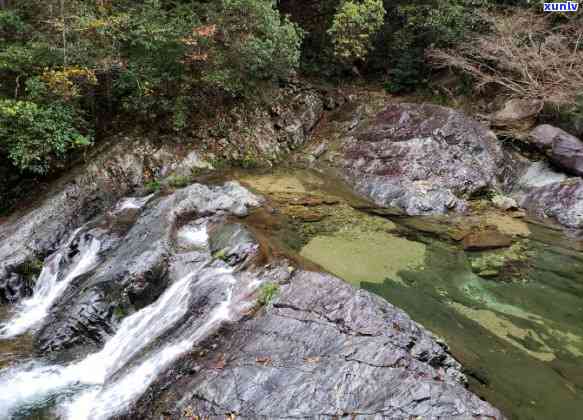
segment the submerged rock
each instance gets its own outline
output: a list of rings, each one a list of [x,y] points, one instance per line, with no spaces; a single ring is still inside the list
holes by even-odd
[[[414,215],[446,213],[451,210],[464,211],[467,206],[467,199],[488,189],[496,189],[506,175],[507,157],[493,132],[456,110],[428,104],[395,103],[388,105],[384,111],[360,124],[341,144],[341,158],[335,163],[347,180],[360,193],[374,200],[378,205],[403,209],[407,214]]]
[[[495,229],[488,229],[470,233],[464,237],[462,242],[465,250],[468,251],[484,250],[508,247],[512,244],[512,237],[504,234]]]

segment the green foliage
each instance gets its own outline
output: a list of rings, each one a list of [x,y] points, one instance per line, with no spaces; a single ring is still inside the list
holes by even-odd
[[[384,17],[386,13],[383,4],[383,0],[365,0],[358,3],[351,0],[345,0],[334,17],[332,26],[327,33],[332,37],[332,41],[335,55],[342,61],[350,63],[355,60],[365,58],[372,46],[372,37],[383,25]]]
[[[272,0],[220,0],[211,2],[199,0],[166,1],[162,0],[144,0],[96,1],[24,0],[10,3],[7,9],[0,10],[0,99],[16,101],[12,105],[3,101],[3,126],[9,127],[11,139],[3,132],[1,153],[7,153],[18,168],[41,173],[47,172],[55,157],[62,158],[77,145],[87,143],[90,136],[79,133],[98,132],[107,127],[88,127],[80,115],[86,115],[85,122],[127,120],[140,124],[154,124],[164,130],[180,132],[196,124],[195,111],[223,103],[253,97],[257,88],[289,76],[299,64],[302,34],[298,27],[280,15]],[[21,129],[5,119],[8,112],[17,112]]]
[[[226,93],[236,96],[252,93],[253,89],[259,81],[283,79],[299,66],[302,33],[298,26],[281,17],[270,0],[224,0],[212,18],[217,31],[221,30],[221,37],[210,37],[206,40],[206,47],[202,51],[202,56],[209,55],[206,64],[207,71],[201,76],[202,80],[214,88],[222,89]],[[213,51],[212,57],[207,51]]]
[[[176,188],[182,188],[192,183],[192,177],[188,176],[180,176],[177,175],[169,177],[166,181],[166,184],[171,187]]]
[[[153,180],[146,182],[144,185],[146,192],[152,193],[160,191],[162,187],[161,183],[157,180]]]
[[[271,282],[267,282],[260,287],[257,302],[262,306],[266,306],[270,305],[273,300],[279,292],[280,287],[277,283]]]
[[[41,174],[48,172],[52,160],[65,158],[67,151],[90,145],[92,141],[91,134],[83,135],[77,128],[80,120],[73,109],[64,104],[56,103],[49,105],[41,105],[33,102],[4,99],[0,101],[0,152],[7,154],[17,168]]]
[[[385,4],[389,12],[382,30],[378,32],[375,42],[375,50],[368,62],[369,71],[388,73],[386,88],[393,93],[411,91],[424,86],[428,77],[429,69],[424,55],[427,48],[447,47],[462,42],[468,33],[486,29],[479,15],[480,7],[487,5],[487,0],[424,0],[414,3],[401,1],[394,3],[387,0]]]

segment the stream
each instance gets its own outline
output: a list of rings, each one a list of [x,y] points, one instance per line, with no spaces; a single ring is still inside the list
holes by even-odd
[[[583,408],[583,260],[579,242],[567,239],[561,232],[526,220],[522,215],[512,215],[477,206],[471,215],[428,218],[403,217],[379,210],[355,196],[334,177],[307,169],[280,170],[269,172],[237,171],[221,176],[221,181],[232,178],[268,199],[266,205],[243,220],[257,236],[269,237],[283,252],[308,269],[321,268],[356,286],[373,292],[408,312],[410,316],[447,342],[453,355],[464,365],[470,389],[503,411],[511,419],[528,420],[571,417]],[[173,281],[154,302],[123,318],[101,350],[85,354],[74,361],[64,362],[40,359],[33,356],[31,332],[44,322],[53,303],[63,296],[74,281],[98,268],[104,254],[116,241],[98,236],[87,225],[75,231],[59,250],[45,259],[33,296],[11,309],[0,305],[0,419],[106,419],[121,411],[143,394],[159,373],[236,314],[251,308],[245,299],[259,287],[258,280],[238,279],[230,266],[211,256],[204,217],[175,234],[189,260],[173,259]],[[497,250],[477,251],[463,250],[460,232],[492,226],[513,237],[512,246]],[[195,320],[188,319],[193,290],[207,290],[213,304],[205,306]],[[118,203],[118,210],[141,208],[149,197]],[[73,243],[77,252],[69,256]]]
[[[583,256],[580,242],[566,238],[563,233],[551,228],[496,212],[481,210],[470,216],[433,217],[411,217],[379,216],[360,209],[365,207],[334,179],[311,171],[282,172],[261,177],[252,176],[242,179],[252,188],[271,197],[290,218],[292,224],[281,231],[290,247],[299,251],[302,257],[358,287],[371,291],[408,312],[411,317],[445,340],[453,354],[464,365],[471,389],[503,411],[509,418],[522,420],[558,418],[573,418],[573,414],[583,409]],[[465,252],[455,233],[473,224],[479,226],[494,224],[502,231],[515,235],[512,247],[499,251]],[[309,203],[299,207],[298,202]]]

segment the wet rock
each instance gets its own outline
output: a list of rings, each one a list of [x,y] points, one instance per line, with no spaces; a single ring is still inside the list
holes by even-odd
[[[185,413],[212,418],[237,413],[237,418],[247,419],[330,418],[337,416],[355,416],[359,418],[412,418],[416,417],[457,419],[468,418],[504,418],[498,411],[466,390],[459,365],[433,336],[392,305],[365,291],[356,289],[329,275],[300,271],[283,288],[270,309],[230,327],[197,357],[189,356],[182,359],[155,383],[125,418],[157,418],[162,414],[177,418]]]
[[[462,242],[465,250],[468,251],[472,251],[492,249],[508,247],[512,244],[512,237],[499,232],[498,230],[492,229],[473,232],[464,237]]]
[[[543,101],[537,100],[533,100],[511,99],[505,103],[503,108],[491,116],[491,122],[492,126],[508,130],[527,131],[535,125],[537,116],[541,111],[544,105]]]
[[[23,275],[14,272],[9,274],[5,277],[0,279],[0,303],[15,303],[32,294],[31,286]]]
[[[374,200],[377,205],[400,208],[410,215],[441,214],[452,210],[463,211],[467,208],[467,199],[488,189],[497,188],[508,175],[506,169],[511,163],[498,142],[493,132],[456,110],[428,104],[395,103],[390,105],[376,117],[366,120],[342,141],[342,158],[334,164],[339,167],[346,180],[360,193]]]
[[[209,232],[209,243],[211,252],[214,257],[221,259],[233,266],[241,263],[250,257],[254,256],[258,249],[258,244],[247,228],[240,224],[222,224]]]
[[[250,207],[258,206],[261,200],[233,181],[218,187],[207,187],[197,183],[150,203],[135,223],[123,236],[108,231],[94,230],[89,233],[95,236],[101,234],[100,261],[96,268],[75,278],[65,293],[53,307],[43,327],[37,333],[35,339],[39,352],[59,358],[61,353],[79,347],[99,347],[114,330],[125,313],[137,310],[155,301],[168,285],[167,263],[175,248],[174,232],[186,219],[203,216],[210,218],[229,214],[243,216],[247,214]],[[224,258],[235,263],[245,258],[249,253],[257,248],[249,233],[238,224],[231,227],[218,228],[213,240],[216,246],[224,246],[227,251]],[[74,260],[62,262],[62,271],[74,265]]]

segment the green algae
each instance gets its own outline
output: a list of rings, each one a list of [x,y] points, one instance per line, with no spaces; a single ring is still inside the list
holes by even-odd
[[[317,263],[332,273],[357,286],[364,282],[371,282],[382,283],[386,278],[402,283],[399,273],[403,270],[420,269],[425,257],[425,245],[413,242],[382,231],[364,230],[357,226],[345,226],[333,235],[315,236],[302,250],[300,255]]]
[[[303,258],[357,286],[375,293],[408,312],[411,317],[446,340],[453,354],[465,367],[471,389],[501,409],[509,418],[523,420],[541,420],[551,418],[570,418],[583,408],[583,258],[581,242],[567,239],[561,233],[507,214],[483,209],[474,214],[419,218],[393,217],[391,212],[377,210],[356,199],[335,179],[309,171],[278,170],[271,174],[254,174],[244,177],[243,182],[267,198],[281,224],[273,234],[299,252]],[[468,231],[492,226],[515,239],[510,248],[493,251],[465,252],[460,241]],[[380,217],[369,213],[386,214]]]

